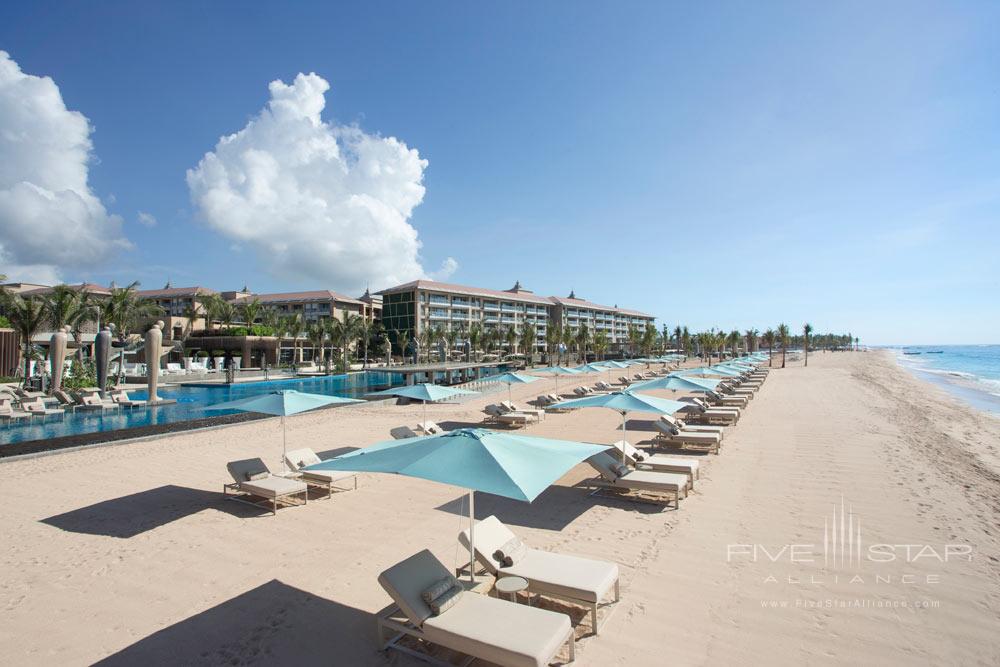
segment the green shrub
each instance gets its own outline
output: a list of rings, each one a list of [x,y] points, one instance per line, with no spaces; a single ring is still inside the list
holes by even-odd
[[[66,377],[62,383],[62,386],[67,389],[77,389],[85,387],[93,387],[97,385],[97,381],[96,366],[93,360],[88,359],[81,363],[78,359],[74,358],[71,364],[70,376]]]
[[[0,328],[11,328],[11,324],[9,320],[4,316],[0,315]]]

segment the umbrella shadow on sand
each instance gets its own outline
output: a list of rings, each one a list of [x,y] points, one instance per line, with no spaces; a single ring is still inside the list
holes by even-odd
[[[225,502],[221,492],[171,485],[166,485],[144,491],[108,500],[42,519],[43,523],[65,531],[127,539],[208,509],[224,511],[239,517],[246,518],[270,513],[253,507]]]
[[[96,663],[104,667],[143,665],[248,664],[252,663],[297,665],[320,664],[382,664],[375,641],[358,641],[372,634],[373,614],[316,595],[274,579],[211,608],[155,632]]]
[[[613,506],[645,513],[660,513],[663,508],[600,495],[590,495],[586,488],[554,485],[548,488],[530,504],[492,494],[476,493],[475,514],[477,521],[493,515],[508,525],[557,531],[562,530],[595,506]],[[468,500],[464,494],[434,509],[468,518]]]

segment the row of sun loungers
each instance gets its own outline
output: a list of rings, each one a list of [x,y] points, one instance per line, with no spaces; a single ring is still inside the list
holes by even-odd
[[[262,459],[254,458],[230,462],[227,467],[233,481],[223,485],[223,493],[226,498],[269,510],[275,516],[279,506],[306,505],[308,501],[310,488],[325,492],[325,497],[330,498],[334,492],[348,491],[357,488],[357,474],[350,472],[326,471],[305,471],[300,469],[322,461],[311,448],[303,448],[287,452],[284,458],[290,472],[274,474]],[[344,488],[348,481],[354,482],[350,488]]]
[[[553,662],[566,650],[566,663],[575,660],[575,635],[569,615],[471,592],[472,583],[459,581],[426,549],[383,571],[377,580],[395,603],[377,615],[381,650],[395,649],[426,660],[427,654],[405,644],[405,639],[439,646],[475,659],[510,667],[541,667]],[[589,612],[591,627],[595,635],[599,633],[598,611],[620,601],[620,575],[618,565],[609,562],[535,549],[526,546],[494,515],[476,523],[473,551],[476,560],[467,567],[498,579],[509,576],[522,577],[527,583],[527,595],[554,599],[584,608]],[[442,589],[449,592],[448,604],[436,605],[427,599]],[[468,529],[459,534],[459,542],[469,549],[471,538]]]

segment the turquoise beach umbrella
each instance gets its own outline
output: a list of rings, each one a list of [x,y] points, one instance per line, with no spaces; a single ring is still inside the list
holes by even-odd
[[[538,495],[580,462],[609,448],[609,446],[512,434],[476,428],[454,430],[441,434],[383,442],[304,468],[310,470],[393,473],[458,486],[469,490],[470,550],[470,564],[474,562],[474,492],[479,491],[527,502],[533,501]],[[474,569],[470,565],[470,579]]]
[[[722,369],[722,370],[706,367],[698,367],[700,368],[683,369],[670,374],[686,377],[699,377],[716,378],[726,376],[734,376],[739,374],[738,372]]]
[[[369,394],[371,396],[392,396],[403,397],[413,400],[420,400],[423,404],[423,417],[426,422],[426,404],[462,395],[472,395],[479,392],[426,383],[421,383],[407,386],[393,388]]]
[[[581,374],[581,371],[571,368],[559,366],[551,366],[539,369],[533,369],[530,373],[543,374],[553,376],[555,379],[555,390],[558,394],[558,379],[560,375],[577,375]]]
[[[337,404],[360,403],[365,401],[335,396],[305,393],[294,390],[282,390],[213,405],[206,407],[207,411],[235,410],[239,411],[273,415],[281,417],[283,449],[282,454],[282,464],[283,470],[287,470],[287,465],[284,458],[287,448],[285,417],[321,407]]]
[[[672,374],[667,376],[653,379],[639,383],[634,384],[629,387],[630,392],[655,390],[659,389],[677,391],[708,392],[714,390],[714,386],[718,381],[691,378]],[[708,387],[707,384],[712,384],[712,387]]]
[[[677,401],[639,394],[634,394],[629,391],[618,391],[607,394],[590,396],[556,403],[553,407],[558,408],[577,408],[600,407],[614,410],[622,415],[622,421],[623,439],[627,440],[626,421],[628,412],[650,412],[662,414],[672,414],[690,405]],[[622,463],[625,463],[624,448],[622,454]]]
[[[506,372],[499,375],[488,378],[490,380],[494,380],[505,383],[508,386],[509,400],[512,400],[511,388],[512,384],[530,383],[541,380],[539,378],[528,375],[511,372]]]
[[[603,372],[609,368],[605,365],[601,365],[599,362],[595,362],[575,367],[574,366],[574,370],[578,370],[582,373],[588,373]]]

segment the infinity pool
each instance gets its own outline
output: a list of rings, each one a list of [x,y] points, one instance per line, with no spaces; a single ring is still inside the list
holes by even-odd
[[[177,403],[163,406],[101,411],[84,410],[73,412],[67,411],[64,416],[34,417],[24,422],[0,425],[0,445],[163,424],[168,424],[234,413],[237,411],[206,411],[210,405],[282,389],[292,389],[304,392],[356,398],[385,387],[402,384],[402,376],[394,373],[369,371],[364,373],[308,378],[298,378],[228,385],[172,387],[162,389],[158,392],[161,398],[174,399]],[[129,390],[130,398],[146,399],[146,390]]]

